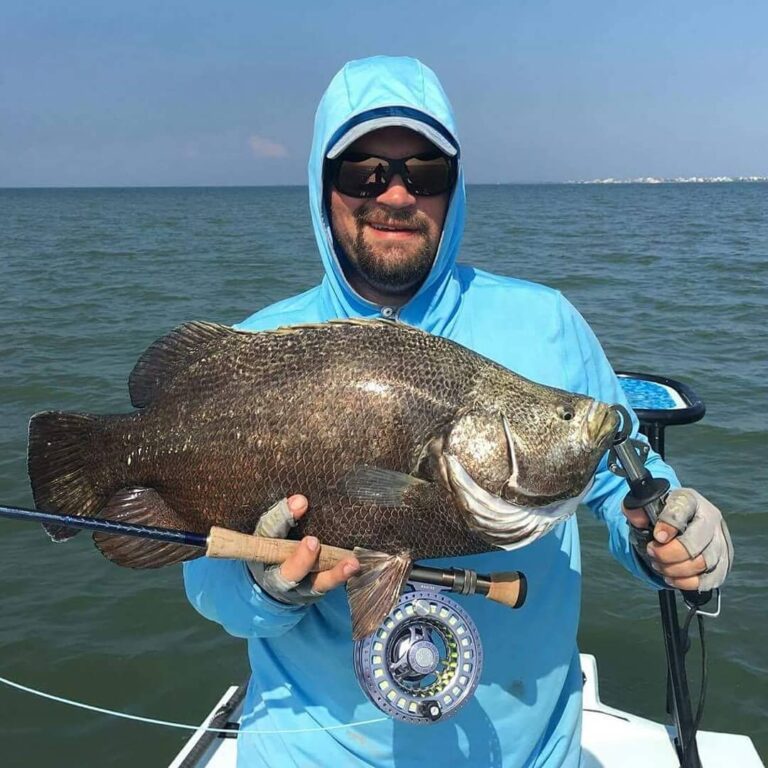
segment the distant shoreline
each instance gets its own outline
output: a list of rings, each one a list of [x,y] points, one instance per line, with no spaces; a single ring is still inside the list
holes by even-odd
[[[768,176],[738,176],[734,177],[722,176],[712,177],[642,177],[625,179],[607,178],[588,180],[569,181],[564,183],[573,184],[702,184],[725,183],[759,183],[768,182]]]

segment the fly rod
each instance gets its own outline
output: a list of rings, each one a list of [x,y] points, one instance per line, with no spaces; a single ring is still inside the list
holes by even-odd
[[[84,516],[64,515],[0,505],[0,517],[93,531],[108,535],[127,536],[201,548],[206,556],[221,559],[254,560],[269,564],[281,564],[294,552],[299,541],[261,537],[213,526],[207,535],[152,526],[124,523]],[[411,569],[409,580],[442,587],[461,594],[478,594],[511,608],[519,608],[524,604],[527,593],[527,582],[524,574],[514,571],[481,575],[469,569],[448,569],[428,567],[415,564]],[[342,560],[356,556],[353,551],[322,544],[313,571],[329,569]]]

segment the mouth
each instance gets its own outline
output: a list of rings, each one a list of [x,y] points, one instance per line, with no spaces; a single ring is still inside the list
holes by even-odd
[[[366,222],[367,229],[372,232],[373,236],[377,238],[392,239],[409,238],[420,234],[420,229],[413,227],[408,227],[401,224],[389,224]]]
[[[620,419],[617,413],[610,406],[595,400],[590,406],[585,419],[586,427],[586,431],[589,439],[599,447],[606,445],[612,440],[619,425]]]

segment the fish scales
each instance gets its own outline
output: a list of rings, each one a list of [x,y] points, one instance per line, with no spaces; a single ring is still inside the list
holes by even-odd
[[[205,533],[213,524],[251,533],[261,513],[286,494],[302,492],[311,500],[311,511],[296,535],[310,534],[338,546],[393,550],[410,549],[417,557],[463,554],[488,548],[470,532],[460,511],[447,500],[439,509],[414,511],[411,507],[390,508],[357,502],[339,493],[338,484],[350,469],[361,464],[412,474],[422,446],[443,427],[466,401],[482,361],[463,348],[428,335],[377,325],[328,325],[272,334],[233,333],[215,349],[175,376],[153,402],[141,411],[106,424],[104,444],[94,444],[103,468],[117,469],[102,490],[105,497],[128,485],[154,487],[171,507],[183,514],[190,530]],[[126,448],[140,443],[143,451],[128,464]],[[445,517],[441,524],[432,513]]]
[[[97,515],[117,521],[205,533],[214,525],[248,533],[253,532],[261,515],[279,499],[298,492],[307,496],[311,507],[293,531],[294,538],[312,533],[324,543],[347,549],[362,547],[360,573],[348,583],[355,637],[370,631],[394,604],[413,560],[519,547],[536,540],[573,513],[615,432],[618,418],[610,407],[585,397],[536,384],[451,341],[388,321],[348,320],[251,333],[208,323],[187,323],[156,342],[141,356],[128,381],[134,412],[107,416],[52,412],[37,414],[30,421],[28,466],[36,505],[46,511],[69,515]],[[200,551],[188,546],[93,534],[102,554],[123,566],[149,569],[199,556]],[[45,527],[54,539],[69,539],[77,531],[50,524]]]

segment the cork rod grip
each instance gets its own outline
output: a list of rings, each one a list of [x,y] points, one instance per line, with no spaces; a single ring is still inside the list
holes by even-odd
[[[299,543],[295,541],[254,536],[214,526],[210,530],[206,555],[211,558],[261,561],[266,564],[279,564],[285,561],[295,550]],[[321,544],[318,560],[312,570],[316,571],[330,569],[341,560],[354,557],[352,551]]]

